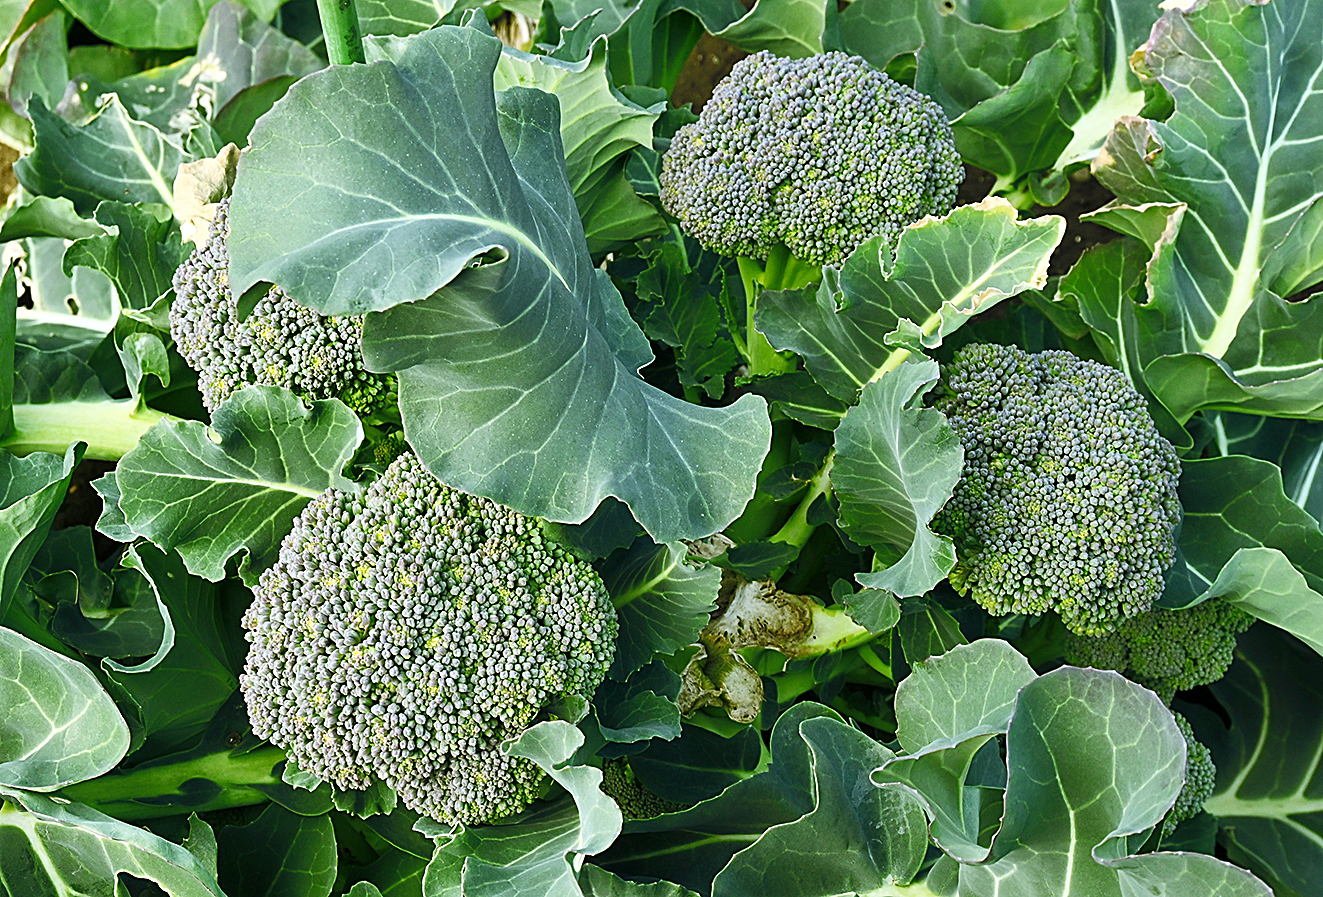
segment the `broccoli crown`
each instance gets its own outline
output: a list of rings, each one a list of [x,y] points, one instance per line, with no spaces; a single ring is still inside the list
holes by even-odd
[[[1115,632],[1096,638],[1068,634],[1066,642],[1066,660],[1073,665],[1115,670],[1150,688],[1168,703],[1175,693],[1213,682],[1221,678],[1232,663],[1237,635],[1252,625],[1253,617],[1230,604],[1214,599],[1184,610],[1156,609],[1121,622]]]
[[[690,805],[670,801],[654,793],[638,780],[625,758],[607,759],[603,764],[603,779],[599,789],[613,800],[627,819],[647,819],[688,809]]]
[[[1094,636],[1114,630],[1121,621],[1147,611],[1163,588],[1162,574],[1175,560],[1174,533],[1181,515],[1176,489],[1181,466],[1172,446],[1158,433],[1142,398],[1119,371],[1060,350],[1031,354],[1014,347],[975,343],[962,349],[944,371],[945,390],[936,402],[965,447],[964,471],[950,501],[934,519],[933,529],[954,539],[959,562],[951,580],[991,614],[1040,614],[1054,608],[1069,630]]]
[[[251,647],[241,681],[254,731],[286,751],[301,769],[344,789],[362,789],[379,780],[394,788],[405,806],[446,822],[483,823],[517,812],[537,797],[543,774],[533,762],[501,753],[501,743],[527,730],[542,709],[568,696],[591,697],[612,659],[618,620],[604,586],[593,569],[544,536],[538,521],[440,484],[413,455],[402,455],[362,495],[329,490],[307,505],[282,544],[277,563],[262,574],[243,621]]]
[[[1176,723],[1186,741],[1187,753],[1184,784],[1163,824],[1163,836],[1170,835],[1178,823],[1197,816],[1214,790],[1216,770],[1209,748],[1197,740],[1190,724],[1180,713],[1173,713]]]
[[[359,413],[371,413],[391,401],[389,376],[373,374],[365,370],[361,349],[363,318],[354,316],[324,316],[304,307],[274,286],[241,321],[238,300],[229,287],[228,272],[228,198],[220,203],[206,246],[194,250],[174,274],[175,297],[170,310],[171,334],[183,358],[199,375],[199,386],[205,406],[212,412],[231,394],[249,383],[286,387],[306,400],[337,397]]]
[[[697,120],[677,131],[663,159],[660,197],[665,209],[678,218],[684,230],[712,251],[765,260],[774,245],[784,244],[794,256],[814,264],[839,263],[866,239],[879,234],[894,242],[902,228],[928,214],[943,214],[951,209],[964,172],[943,110],[929,98],[869,67],[863,59],[836,51],[801,59],[783,59],[764,51],[742,59],[716,89]]]

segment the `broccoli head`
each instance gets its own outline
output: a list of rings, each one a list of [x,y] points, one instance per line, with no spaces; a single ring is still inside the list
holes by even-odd
[[[1180,472],[1178,456],[1150,419],[1144,401],[1119,370],[1060,351],[1031,354],[1014,347],[975,343],[962,349],[944,371],[944,389],[936,402],[965,447],[963,474],[950,501],[935,518],[931,528],[954,539],[958,562],[950,581],[993,615],[1058,613],[1068,630],[1096,636],[1114,630],[1121,621],[1147,611],[1163,588],[1163,573],[1175,560],[1174,536],[1181,512],[1176,489]]]
[[[330,490],[308,504],[283,542],[277,563],[262,574],[243,622],[251,647],[241,681],[254,731],[285,750],[301,769],[344,789],[364,789],[378,779],[394,789],[406,807],[447,822],[484,823],[524,809],[538,794],[543,774],[533,762],[501,753],[501,743],[526,731],[542,709],[571,696],[591,697],[612,659],[618,620],[603,583],[591,567],[545,536],[537,520],[441,485],[413,455],[402,455],[362,495]]]
[[[1179,823],[1198,815],[1213,792],[1215,784],[1216,768],[1209,748],[1197,740],[1191,726],[1183,715],[1173,713],[1176,723],[1186,741],[1187,753],[1184,784],[1176,799],[1174,805],[1165,818],[1163,824],[1163,836],[1170,835]]]
[[[212,412],[231,394],[246,385],[257,384],[284,386],[306,400],[338,398],[360,413],[371,413],[393,402],[390,376],[370,373],[364,367],[361,346],[363,319],[355,316],[323,316],[301,305],[276,286],[260,299],[247,317],[240,321],[239,302],[230,289],[228,277],[229,199],[220,202],[206,245],[194,250],[174,274],[175,297],[170,310],[171,334],[183,358],[199,375],[199,386],[205,407]]]
[[[1220,680],[1232,663],[1237,635],[1252,625],[1253,617],[1230,604],[1214,599],[1183,610],[1156,609],[1121,622],[1115,632],[1096,638],[1068,634],[1066,642],[1066,660],[1073,665],[1115,670],[1152,689],[1168,703],[1175,693]]]
[[[637,778],[626,758],[606,759],[603,764],[603,779],[599,789],[615,802],[626,819],[647,819],[688,809],[691,805],[674,802],[661,797],[650,790]]]
[[[698,120],[678,130],[663,158],[660,200],[679,221],[684,230],[714,252],[762,260],[780,243],[797,258],[816,265],[841,262],[861,243],[878,233],[893,241],[902,228],[926,215],[947,213],[953,205],[964,172],[943,110],[929,98],[869,67],[863,59],[836,51],[801,59],[777,58],[765,50],[741,60],[715,90]]]

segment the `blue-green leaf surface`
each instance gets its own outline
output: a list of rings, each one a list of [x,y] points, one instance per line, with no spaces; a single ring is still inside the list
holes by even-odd
[[[302,816],[291,812],[276,804],[271,804],[251,823],[241,826],[226,826],[217,836],[219,879],[227,894],[252,895],[256,897],[328,897],[336,879],[337,867],[336,840],[330,817],[326,815]]]
[[[858,543],[875,549],[877,560],[875,572],[856,574],[856,579],[865,587],[886,590],[901,598],[925,594],[949,573],[955,562],[955,550],[949,538],[933,533],[927,524],[948,500],[961,474],[964,454],[959,439],[938,410],[922,408],[922,395],[939,376],[936,361],[907,362],[862,389],[858,404],[849,410],[835,431],[836,455],[831,477],[840,505],[840,521],[847,534]]]
[[[1121,897],[1148,892],[1177,897],[1195,897],[1215,893],[1223,897],[1268,897],[1270,890],[1247,873],[1208,855],[1170,853],[1127,856],[1126,838],[1155,826],[1173,803],[1184,782],[1185,742],[1168,710],[1154,694],[1114,673],[1065,667],[1038,678],[1021,689],[1007,737],[1006,758],[1008,773],[1005,816],[992,844],[992,863],[960,866],[958,894],[963,897],[996,893],[1003,897]]]
[[[706,564],[692,565],[686,561],[687,549],[683,543],[655,544],[643,538],[625,552],[616,554],[603,572],[603,578],[621,621],[615,657],[609,673],[613,679],[624,680],[658,654],[668,655],[694,642],[715,608],[721,576],[718,568]]]
[[[400,372],[400,402],[408,441],[443,482],[537,516],[562,522],[584,521],[608,494],[622,499],[656,540],[711,535],[733,519],[752,494],[757,470],[771,437],[764,401],[750,395],[723,409],[691,406],[645,384],[635,372],[652,359],[649,346],[605,273],[592,267],[564,172],[556,100],[535,91],[513,87],[495,97],[490,76],[500,52],[499,42],[474,28],[443,27],[399,42],[394,62],[332,69],[303,78],[255,130],[237,179],[232,208],[231,273],[236,291],[265,278],[323,313],[390,309],[367,319],[362,348],[369,367]]]
[[[1255,3],[1244,0],[1213,0],[1188,12],[1171,8],[1159,19],[1139,63],[1175,100],[1175,111],[1164,123],[1129,116],[1119,122],[1093,166],[1098,179],[1116,195],[1122,208],[1166,203],[1171,209],[1163,234],[1154,241],[1146,279],[1150,301],[1139,312],[1146,380],[1165,405],[1182,421],[1201,407],[1240,407],[1259,413],[1320,417],[1319,383],[1323,381],[1323,320],[1316,300],[1287,303],[1283,299],[1323,277],[1323,253],[1319,253],[1323,207],[1323,95],[1316,87],[1323,68],[1323,48],[1312,25],[1323,12],[1320,1]]]
[[[35,194],[70,198],[80,212],[91,212],[101,200],[172,205],[172,182],[180,164],[194,159],[177,140],[153,126],[134,119],[114,93],[102,102],[90,120],[80,124],[68,122],[46,109],[36,97],[30,106],[37,149],[14,164],[14,173],[25,188]]]
[[[25,457],[16,457],[6,452],[0,454],[0,618],[7,606],[20,578],[44,541],[68,487],[74,466],[81,460],[84,446],[80,443],[70,446],[63,457],[43,452],[36,452]]]
[[[1004,640],[984,639],[915,664],[913,671],[896,689],[897,738],[905,753],[888,761],[872,774],[874,783],[900,783],[920,797],[931,820],[931,836],[949,855],[968,862],[982,860],[988,856],[988,845],[979,843],[981,789],[965,785],[974,757],[990,739],[1007,731],[1019,691],[1037,677],[1025,658]]]
[[[93,32],[108,42],[128,47],[175,48],[189,47],[196,43],[209,10],[216,4],[218,0],[118,0],[112,4],[96,0],[64,0],[64,5]],[[265,20],[270,20],[281,4],[278,0],[242,0],[243,4]]]
[[[236,392],[214,412],[212,427],[193,421],[162,421],[145,434],[138,446],[123,457],[115,473],[127,526],[164,549],[177,549],[191,573],[216,581],[223,579],[228,559],[246,552],[240,571],[253,578],[273,562],[281,540],[307,502],[328,488],[353,489],[340,472],[362,439],[362,427],[356,415],[336,399],[317,401],[309,408],[286,389],[252,385]]]
[[[82,805],[56,801],[34,793],[0,788],[0,857],[0,893],[8,897],[67,897],[71,895],[112,895],[119,872],[156,884],[171,897],[225,897],[211,872],[188,850],[142,829],[94,811]]]
[[[1215,790],[1204,809],[1218,818],[1219,839],[1233,851],[1233,857],[1306,896],[1323,876],[1323,797],[1317,785],[1320,759],[1323,754],[1323,717],[1317,711],[1323,704],[1323,659],[1302,644],[1269,627],[1257,625],[1239,637],[1235,660],[1225,677],[1209,686],[1230,717],[1229,729],[1211,717],[1195,720],[1197,736],[1211,747],[1217,772]]]
[[[827,276],[814,295],[810,290],[768,293],[759,299],[755,323],[775,347],[800,352],[812,377],[833,396],[852,403],[863,385],[895,367],[913,353],[933,348],[972,316],[1026,289],[1040,289],[1046,282],[1048,261],[1064,232],[1064,219],[1053,216],[1019,222],[1015,209],[1006,201],[991,199],[956,209],[944,218],[927,218],[903,230],[893,263],[890,246],[879,238],[866,242],[846,260],[838,279]]]
[[[46,791],[95,777],[114,767],[129,749],[129,730],[114,704],[85,665],[55,653],[6,628],[0,627],[0,705],[5,708],[4,722],[0,726],[0,786]]]

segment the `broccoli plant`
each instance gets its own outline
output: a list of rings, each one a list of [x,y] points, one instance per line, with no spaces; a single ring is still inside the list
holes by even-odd
[[[764,51],[740,61],[716,89],[697,121],[679,128],[662,160],[660,200],[684,230],[712,251],[738,258],[746,296],[746,355],[751,375],[786,370],[754,327],[757,292],[798,287],[818,279],[822,264],[838,265],[865,240],[877,235],[893,243],[903,227],[925,216],[945,214],[951,207],[964,174],[945,115],[930,98],[870,67],[862,58],[835,52],[788,60]]]
[[[609,5],[318,0],[321,30],[293,3],[128,4],[64,0],[0,15],[0,139],[19,155],[0,224],[0,894],[339,897],[594,897],[1040,897],[1304,897],[1323,879],[1323,807],[1316,796],[1323,689],[1323,495],[1318,298],[1323,0],[1208,0],[1166,5],[1064,0],[1052,8],[898,0],[635,3]]]
[[[542,534],[537,521],[442,486],[412,455],[402,455],[362,495],[330,490],[306,506],[281,545],[280,560],[262,575],[243,621],[251,649],[240,681],[255,733],[282,747],[301,770],[344,789],[363,790],[384,781],[410,809],[447,821],[487,822],[519,812],[536,797],[543,774],[534,762],[502,753],[499,746],[531,726],[540,710],[574,698],[590,699],[612,659],[617,625],[614,610],[597,573]]]

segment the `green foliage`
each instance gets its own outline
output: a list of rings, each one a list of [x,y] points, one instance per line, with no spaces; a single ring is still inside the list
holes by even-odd
[[[1323,697],[1323,320],[1316,310],[1323,254],[1319,0],[952,0],[354,0],[17,0],[0,3],[0,141],[18,151],[15,187],[0,216],[0,894],[338,897],[1206,897],[1304,897],[1323,879],[1318,775]],[[367,64],[339,63],[356,13]],[[205,253],[186,244],[216,223]]]

